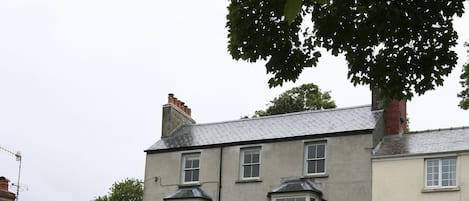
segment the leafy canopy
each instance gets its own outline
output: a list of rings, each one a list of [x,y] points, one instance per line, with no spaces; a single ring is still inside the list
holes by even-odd
[[[463,109],[468,110],[469,108],[469,62],[467,62],[463,67],[463,72],[461,76],[460,75],[461,80],[460,82],[463,88],[463,89],[458,95],[458,97],[462,98],[462,99],[459,104],[459,106]],[[466,42],[465,45],[467,48],[469,48],[469,43],[469,42]],[[469,49],[466,52],[469,53]]]
[[[269,87],[281,86],[285,81],[296,81],[304,68],[316,66],[321,55],[319,48],[323,48],[335,55],[344,54],[348,64],[348,77],[353,84],[369,85],[371,89],[378,88],[382,89],[382,96],[387,99],[411,99],[415,93],[420,95],[443,84],[443,78],[447,76],[456,65],[457,55],[451,48],[455,46],[458,36],[453,27],[453,17],[462,15],[464,11],[463,0],[390,0],[384,1],[358,0],[231,0],[227,17],[228,39],[229,37],[228,49],[233,58],[254,62],[267,59],[266,69],[272,76],[269,81]]]
[[[312,83],[304,84],[298,87],[293,88],[284,92],[277,97],[270,101],[266,110],[260,110],[256,111],[253,117],[264,116],[294,112],[309,110],[318,110],[331,108],[335,108],[336,106],[335,102],[331,98],[329,92],[321,92],[318,86]]]
[[[111,191],[107,194],[109,195],[99,196],[92,200],[93,201],[142,201],[143,199],[143,185],[141,181],[137,179],[130,179],[128,178],[122,181],[116,182],[115,182],[109,190]]]

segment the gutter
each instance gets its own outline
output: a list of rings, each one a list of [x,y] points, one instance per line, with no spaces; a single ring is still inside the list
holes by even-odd
[[[349,136],[358,135],[372,135],[373,129],[364,129],[360,130],[343,131],[330,133],[316,134],[310,134],[295,136],[266,139],[262,139],[242,141],[222,143],[210,144],[194,146],[177,147],[160,149],[149,149],[143,151],[148,154],[163,153],[168,152],[183,151],[201,149],[214,148],[230,146],[246,145],[253,144],[280,142],[293,141],[298,140],[311,139],[331,137]]]
[[[223,160],[222,162],[223,154],[223,146],[220,146],[220,150],[219,167],[219,172],[218,189],[218,201],[221,201],[221,197],[222,181],[222,168]]]
[[[397,160],[405,158],[413,159],[414,158],[424,158],[429,156],[433,157],[442,156],[442,157],[446,156],[465,155],[469,155],[469,150],[458,150],[454,151],[449,151],[428,153],[413,153],[401,154],[389,155],[385,155],[371,156],[371,160]]]

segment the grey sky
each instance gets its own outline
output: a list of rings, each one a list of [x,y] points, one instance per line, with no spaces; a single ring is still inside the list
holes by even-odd
[[[159,139],[161,127],[161,107],[166,101],[167,93],[172,92],[192,108],[193,118],[200,123],[235,119],[263,108],[268,101],[287,88],[312,81],[325,90],[330,90],[333,98],[340,107],[370,104],[370,93],[366,86],[354,87],[346,78],[346,65],[343,57],[323,56],[319,67],[306,70],[296,84],[288,83],[282,88],[269,89],[266,83],[268,79],[262,62],[254,64],[232,60],[226,49],[227,44],[225,22],[227,1],[218,1],[82,0],[3,0],[0,4],[0,146],[24,153],[22,183],[30,188],[20,193],[20,200],[75,201],[87,201],[98,195],[104,195],[112,183],[127,177],[143,178],[145,155],[143,151]],[[408,107],[412,130],[469,125],[469,112],[458,109],[456,94],[461,90],[458,77],[461,71],[461,65],[469,59],[462,46],[463,41],[469,40],[468,17],[466,13],[463,19],[455,20],[461,41],[457,49],[460,58],[458,66],[446,81],[445,86],[412,100]],[[17,163],[11,155],[0,150],[0,174],[15,181],[17,176]]]

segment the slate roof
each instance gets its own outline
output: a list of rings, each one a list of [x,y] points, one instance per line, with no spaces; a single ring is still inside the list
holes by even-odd
[[[201,189],[198,187],[180,187],[177,191],[165,197],[163,200],[183,199],[192,199],[197,198],[211,201],[212,199],[210,196]]]
[[[375,153],[374,156],[378,157],[407,155],[439,153],[463,151],[469,151],[469,127],[460,127],[458,128],[452,128],[432,130],[422,131],[402,135],[402,137],[397,137],[385,138],[379,148]]]
[[[175,130],[172,135],[161,139],[145,151],[158,151],[212,145],[227,144],[237,142],[245,142],[277,139],[325,134],[332,134],[344,132],[369,130],[374,129],[378,120],[382,115],[382,110],[376,111],[371,111],[371,105],[361,106],[345,108],[298,112],[264,117],[212,123],[188,125],[182,126]]]
[[[294,180],[289,180],[285,181],[277,187],[272,190],[272,191],[268,193],[268,197],[272,194],[286,193],[299,192],[310,192],[318,194],[320,197],[322,194],[322,192],[316,188],[314,184],[311,182],[305,179],[292,179]]]

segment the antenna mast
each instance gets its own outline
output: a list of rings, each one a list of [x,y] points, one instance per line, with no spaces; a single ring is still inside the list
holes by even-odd
[[[19,161],[18,176],[16,187],[17,187],[16,200],[17,201],[19,200],[19,196],[20,182],[21,171],[22,159],[21,151],[20,153],[19,151],[15,153],[7,149],[0,146],[0,150],[2,150],[15,156],[16,157],[16,161]]]

